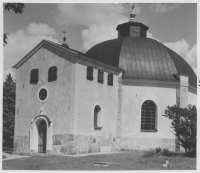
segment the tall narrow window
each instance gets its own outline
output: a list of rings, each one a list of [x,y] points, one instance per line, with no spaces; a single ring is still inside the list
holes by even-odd
[[[89,66],[87,68],[87,80],[93,80],[93,67]]]
[[[38,80],[39,70],[37,69],[32,69],[30,75],[30,83],[33,84],[37,84]]]
[[[101,124],[101,108],[98,104],[96,107],[95,105],[94,112],[94,130],[101,130],[102,129]]]
[[[98,70],[98,81],[99,83],[103,83],[103,77],[104,75],[103,70]]]
[[[148,100],[146,101],[142,104],[141,121],[141,131],[157,131],[156,128],[156,107],[154,103],[152,101]]]
[[[57,67],[55,66],[53,66],[49,68],[48,73],[48,82],[55,81],[57,80]]]
[[[108,75],[108,85],[113,86],[113,75],[114,74],[110,73]]]

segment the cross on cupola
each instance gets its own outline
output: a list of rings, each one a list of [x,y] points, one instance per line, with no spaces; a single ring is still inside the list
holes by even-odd
[[[136,22],[135,17],[136,17],[136,13],[134,3],[132,6],[132,10],[130,14],[130,18],[129,22]]]
[[[68,44],[67,44],[65,35],[66,31],[63,31],[64,35],[63,41],[62,44],[63,47],[69,48]]]

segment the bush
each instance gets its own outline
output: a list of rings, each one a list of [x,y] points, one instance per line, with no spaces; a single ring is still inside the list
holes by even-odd
[[[143,151],[142,157],[152,157],[154,154],[154,150],[152,149],[147,150]]]
[[[2,159],[6,159],[7,157],[8,156],[2,155]]]
[[[169,150],[167,149],[163,149],[162,154],[162,155],[167,156],[169,156]]]
[[[180,107],[175,105],[175,106],[170,107],[169,105],[165,111],[165,115],[162,115],[172,120],[172,122],[171,124],[176,136],[178,139],[180,143],[185,150],[186,154],[193,155],[195,156],[196,154],[196,139],[197,117],[197,113],[196,106],[188,105],[188,107],[186,108],[180,108]]]
[[[157,154],[161,153],[161,149],[162,148],[158,147],[156,148],[155,149],[155,153]]]

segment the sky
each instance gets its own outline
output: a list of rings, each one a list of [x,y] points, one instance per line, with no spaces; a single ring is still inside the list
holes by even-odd
[[[63,31],[67,32],[66,36],[69,47],[84,53],[93,46],[103,41],[117,38],[117,25],[129,21],[132,3],[94,3],[96,4],[85,3],[25,3],[25,8],[23,14],[15,14],[12,10],[8,11],[3,9],[3,32],[7,34],[8,36],[7,44],[3,47],[3,69],[4,77],[10,72],[15,79],[15,70],[11,68],[39,43],[43,39],[49,40],[61,44],[63,37]],[[134,3],[137,15],[136,16],[136,21],[144,24],[149,27],[147,37],[155,39],[173,50],[186,60],[197,74],[197,3]]]

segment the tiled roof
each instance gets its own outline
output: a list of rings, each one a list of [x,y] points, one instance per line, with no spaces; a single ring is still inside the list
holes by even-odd
[[[175,81],[176,79],[171,75],[176,74],[187,74],[189,77],[189,83],[194,86],[198,85],[197,84],[197,78],[191,67],[187,63],[184,59],[174,52],[157,41],[149,38],[133,37],[120,37],[120,38],[103,42],[96,45],[86,52],[86,55],[109,64],[110,65],[121,68],[125,70],[124,78],[142,79],[149,80]]]

